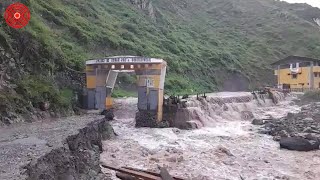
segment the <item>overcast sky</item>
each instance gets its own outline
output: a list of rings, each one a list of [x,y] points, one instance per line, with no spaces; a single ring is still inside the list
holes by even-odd
[[[319,7],[320,9],[320,0],[283,0],[288,2],[291,3],[307,3],[315,7]]]

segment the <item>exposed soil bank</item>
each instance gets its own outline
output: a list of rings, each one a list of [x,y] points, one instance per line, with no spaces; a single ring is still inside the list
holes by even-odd
[[[72,180],[75,179],[79,180],[90,179],[108,179],[101,171],[99,164],[99,155],[102,150],[102,146],[101,141],[112,137],[114,133],[112,128],[107,121],[96,115],[88,115],[81,117],[72,117],[52,122],[41,122],[30,124],[25,124],[18,126],[0,129],[0,180],[19,179],[36,180],[41,179],[45,180],[62,179]]]

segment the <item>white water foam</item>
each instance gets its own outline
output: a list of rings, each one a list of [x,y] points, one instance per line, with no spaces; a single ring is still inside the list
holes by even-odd
[[[119,116],[112,124],[118,136],[114,139],[103,142],[103,147],[104,151],[101,155],[101,160],[105,163],[119,167],[128,166],[148,170],[158,171],[158,166],[166,166],[171,174],[182,177],[186,179],[240,179],[240,177],[247,179],[297,179],[301,180],[306,179],[320,179],[320,173],[318,169],[320,163],[320,155],[316,152],[309,152],[305,153],[282,150],[280,150],[277,142],[273,141],[271,136],[258,134],[256,131],[257,127],[251,125],[249,121],[245,121],[238,119],[225,119],[221,116],[219,122],[215,122],[215,126],[189,131],[185,130],[179,130],[175,128],[160,129],[142,128],[138,129],[134,128],[134,118],[124,119]],[[289,112],[295,112],[299,111],[299,107],[295,106],[289,101],[284,101],[275,106],[258,106],[253,108],[253,113],[257,118],[261,118],[270,116],[277,117],[281,117],[285,115]],[[104,172],[113,174],[112,178],[115,178],[114,172],[103,169]],[[128,103],[126,108],[135,107]],[[256,105],[247,105],[248,110],[249,108]]]

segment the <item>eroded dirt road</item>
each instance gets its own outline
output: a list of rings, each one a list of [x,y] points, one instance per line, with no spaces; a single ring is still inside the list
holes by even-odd
[[[78,129],[85,127],[89,123],[95,120],[103,118],[104,117],[94,114],[90,114],[82,116],[75,116],[71,117],[39,122],[29,123],[25,123],[8,127],[0,127],[0,180],[19,180],[27,178],[24,167],[29,163],[36,160],[40,157],[51,151],[53,149],[62,146],[66,137],[78,133]]]

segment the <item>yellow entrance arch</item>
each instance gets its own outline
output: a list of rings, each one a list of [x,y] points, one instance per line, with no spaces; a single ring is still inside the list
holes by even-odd
[[[113,57],[109,57],[102,59],[92,60],[86,61],[87,102],[88,109],[92,109],[107,110],[112,108],[112,100],[111,96],[118,74],[122,72],[135,72],[137,76],[138,94],[138,102],[139,118],[152,115],[156,120],[158,122],[162,122],[164,85],[167,63],[162,59],[133,56],[115,56]]]

